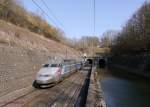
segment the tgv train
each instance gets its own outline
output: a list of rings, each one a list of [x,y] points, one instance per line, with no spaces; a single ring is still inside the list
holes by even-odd
[[[78,62],[74,60],[64,60],[62,61],[54,61],[46,64],[41,68],[37,74],[35,81],[33,82],[33,86],[36,88],[43,88],[49,86],[51,86],[63,80],[63,79],[71,74],[76,71],[82,68],[83,62],[79,61]]]

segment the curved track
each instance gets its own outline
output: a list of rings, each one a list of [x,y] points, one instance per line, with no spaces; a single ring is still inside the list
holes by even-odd
[[[86,71],[89,69],[87,69],[75,73],[70,76],[63,81],[56,85],[50,88],[44,89],[34,89],[30,92],[8,103],[0,107],[73,107],[76,101],[79,94],[81,88],[88,72]]]

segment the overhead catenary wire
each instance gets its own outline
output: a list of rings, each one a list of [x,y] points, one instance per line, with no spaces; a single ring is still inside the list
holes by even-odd
[[[46,2],[42,1],[43,2],[43,4],[46,4],[46,6],[45,7],[48,8],[49,12],[51,12],[51,14],[53,16],[53,18],[50,17],[50,15],[44,9],[42,9],[42,7],[35,0],[32,0],[34,4],[36,5],[43,13],[46,14],[46,15],[48,18],[54,24],[55,27],[59,28],[61,30],[65,31],[65,33],[67,32],[65,29],[64,25],[61,23],[61,21],[59,21],[55,14],[51,11],[51,9],[48,7],[48,5],[46,4]],[[52,19],[55,17],[55,20]],[[57,21],[57,23],[55,21]],[[57,24],[58,23],[58,24]]]
[[[54,24],[56,25],[54,26],[59,28],[58,24],[56,23],[55,22],[49,15],[45,12],[37,2],[34,1],[36,0],[32,0],[33,3],[46,15],[53,24]]]
[[[46,3],[44,0],[41,0],[44,5],[52,16],[57,22],[58,24],[59,22],[59,24],[63,29],[64,27],[64,25],[62,23],[56,16]]]

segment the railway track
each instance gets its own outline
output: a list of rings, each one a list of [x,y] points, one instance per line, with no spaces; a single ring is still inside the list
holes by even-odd
[[[54,104],[54,102],[56,102],[59,97],[64,94],[64,92],[69,86],[70,88],[70,86],[73,81],[75,81],[76,78],[78,74],[79,73],[75,74],[70,77],[64,81],[60,84],[59,84],[55,87],[53,87],[48,91],[42,94],[37,98],[33,100],[30,102],[29,102],[22,107],[37,107],[37,105],[42,106],[40,107],[45,107],[45,106],[47,107],[48,104],[50,106]]]
[[[57,96],[54,102],[50,103],[49,103],[48,107],[54,106],[61,107],[63,103],[63,107],[68,107],[69,103],[71,100],[72,99],[73,99],[74,90],[75,92],[78,87],[79,87],[77,83],[79,83],[77,82],[81,83],[83,79],[82,79],[80,75],[79,75],[76,77],[75,78],[72,82],[71,81],[69,86],[67,89],[67,87],[61,92],[63,93],[59,93],[61,94]]]
[[[0,107],[63,107],[73,107],[79,94],[81,88],[85,78],[86,78],[87,71],[86,70],[82,70],[82,71],[77,72],[67,78],[63,81],[56,85],[50,88],[46,89],[39,89],[41,90],[34,89],[30,92],[16,99],[1,106]]]

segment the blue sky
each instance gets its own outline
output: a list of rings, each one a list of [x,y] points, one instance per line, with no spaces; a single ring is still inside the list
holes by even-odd
[[[56,20],[54,24],[46,15],[42,14],[42,13],[38,7],[31,1],[33,0],[21,0],[25,8],[30,11],[34,12],[40,15],[53,25],[55,25],[55,23],[64,31],[67,37],[72,38],[79,38],[82,36],[88,35],[91,36],[93,35],[93,0],[44,0],[47,4],[51,10],[63,25],[64,27],[58,24]],[[96,0],[96,26],[95,35],[100,37],[105,31],[110,30],[120,30],[122,27],[126,22],[139,7],[143,4],[145,0]],[[48,16],[52,16],[47,9],[42,3],[41,0],[34,0],[50,15]],[[54,17],[53,20],[55,20]],[[150,0],[146,0],[149,1],[150,1]]]

